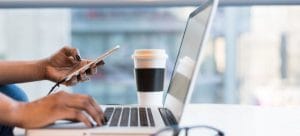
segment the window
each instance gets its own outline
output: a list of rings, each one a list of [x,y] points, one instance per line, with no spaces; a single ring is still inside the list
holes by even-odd
[[[20,59],[33,59],[46,57],[53,53],[64,45],[71,45],[79,49],[82,57],[92,59],[118,44],[122,46],[120,50],[106,60],[106,64],[98,69],[99,73],[89,81],[64,89],[91,95],[101,104],[129,104],[136,103],[135,84],[133,73],[133,62],[131,58],[134,49],[141,48],[161,48],[166,49],[169,56],[167,80],[165,86],[166,90],[173,67],[188,14],[196,7],[180,7],[168,8],[158,7],[156,8],[97,8],[21,9],[0,9],[0,58],[5,60]],[[269,105],[300,105],[300,94],[299,90],[300,72],[297,59],[300,55],[299,45],[300,21],[300,6],[248,6],[246,7],[223,7],[219,8],[213,24],[207,50],[205,50],[205,58],[200,70],[199,76],[192,100],[196,103],[235,103]],[[35,83],[25,83],[20,85],[33,100],[46,95],[53,83],[46,81],[40,81]]]

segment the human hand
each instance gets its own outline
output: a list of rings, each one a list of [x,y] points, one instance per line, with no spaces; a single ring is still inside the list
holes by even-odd
[[[93,120],[99,125],[104,125],[104,115],[101,109],[92,97],[85,95],[77,94],[73,94],[62,91],[51,95],[50,95],[38,100],[28,103],[20,103],[20,104],[15,112],[16,124],[18,127],[27,128],[38,128],[46,126],[52,124],[57,120],[65,119],[75,121],[79,121],[84,123],[87,127],[92,127],[92,124],[88,118],[83,112],[85,112],[92,117]]]
[[[81,60],[78,50],[75,48],[70,47],[66,46],[60,50],[50,57],[44,60],[43,62],[45,70],[45,78],[52,81],[57,82],[61,80],[67,76],[69,74],[75,71],[85,65],[91,62],[90,60]],[[87,76],[93,75],[97,73],[97,67],[98,65],[102,65],[105,63],[102,61],[97,64],[93,64],[88,70],[84,71],[80,71],[80,74],[77,76],[73,76],[70,80],[63,83],[64,84],[70,86],[70,85],[74,85],[79,82],[88,80],[90,78]]]

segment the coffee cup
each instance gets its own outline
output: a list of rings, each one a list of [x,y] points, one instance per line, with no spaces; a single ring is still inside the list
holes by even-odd
[[[138,101],[139,105],[145,106],[154,105],[162,105],[163,97],[164,82],[165,78],[166,63],[168,56],[165,51],[166,50],[160,49],[137,49],[132,56],[132,58],[134,61],[134,76],[136,81],[137,91]]]

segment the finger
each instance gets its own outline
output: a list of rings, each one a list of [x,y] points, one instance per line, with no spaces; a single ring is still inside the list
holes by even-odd
[[[81,61],[81,59],[79,51],[77,48],[72,48],[71,52],[71,56],[74,57],[75,60],[80,61]]]
[[[101,119],[102,124],[105,124],[106,120],[105,119],[103,110],[101,109],[99,105],[95,100],[96,99],[91,99],[91,102],[93,106],[94,106],[98,113],[101,117],[100,119]]]
[[[82,59],[82,61],[80,63],[81,67],[82,66],[89,64],[91,62],[93,61],[91,61],[86,59]]]
[[[93,97],[91,100],[90,98],[90,102],[96,110],[97,112],[101,117],[100,119],[101,119],[102,124],[104,124],[104,115],[103,111],[100,107],[98,103],[97,105],[97,103]]]
[[[95,64],[98,66],[106,64],[105,63],[103,60],[97,63]]]
[[[89,75],[95,75],[97,72],[97,68],[96,64],[92,64],[90,68],[86,71],[87,75],[91,76]]]
[[[97,108],[96,110],[96,107],[91,103],[93,99],[92,97],[86,95],[74,94],[70,100],[67,104],[68,107],[76,108],[82,110],[86,111],[92,118],[93,120],[97,122],[98,125],[102,125],[102,121],[101,114],[100,115]]]
[[[77,76],[73,76],[72,78],[64,83],[66,86],[72,86],[76,84],[77,84],[78,81]]]
[[[81,82],[89,80],[89,79],[85,72],[80,72],[80,73],[77,77],[79,82],[80,80]]]
[[[61,58],[67,68],[67,65],[69,67],[74,66],[75,63],[76,65],[77,61],[76,62],[72,56],[67,56],[65,55],[61,57]]]
[[[93,127],[92,123],[88,118],[85,114],[84,116],[84,113],[78,110],[75,110],[74,115],[75,115],[74,119],[79,120],[77,121],[83,122],[86,126],[91,127]]]
[[[91,63],[91,61],[83,59],[80,63],[76,70],[77,70]],[[81,69],[80,73],[81,72],[84,72],[88,69]]]
[[[91,127],[93,126],[90,120],[81,110],[74,108],[68,108],[65,110],[63,111],[65,112],[61,112],[63,115],[62,119],[66,119],[72,121],[78,121],[83,122],[86,126]]]
[[[79,53],[78,49],[67,46],[63,48],[63,50],[66,55],[66,56],[70,57],[69,56],[73,57],[73,59],[77,61],[81,61],[80,53]]]
[[[71,56],[69,56],[68,59],[69,63],[70,61],[73,66],[75,64],[79,62],[77,61]]]

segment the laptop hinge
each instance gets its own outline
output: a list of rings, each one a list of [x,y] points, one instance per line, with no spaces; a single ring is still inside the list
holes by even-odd
[[[163,120],[165,125],[168,126],[178,125],[178,124],[174,116],[171,111],[166,108],[159,108],[159,111]]]

